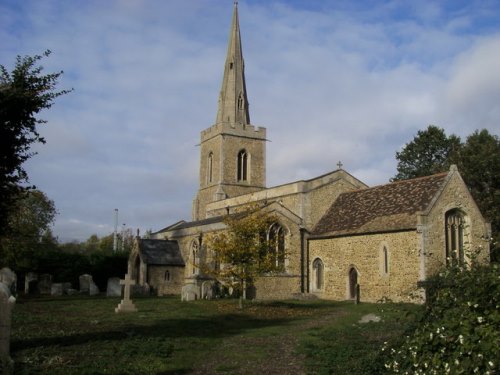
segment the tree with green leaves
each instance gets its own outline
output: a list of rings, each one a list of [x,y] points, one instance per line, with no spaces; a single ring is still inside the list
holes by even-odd
[[[43,67],[37,65],[42,58],[50,55],[50,51],[46,51],[42,56],[38,55],[33,56],[17,57],[15,67],[11,73],[4,66],[0,64],[0,217],[0,234],[3,234],[8,227],[7,219],[10,211],[13,207],[13,203],[27,187],[20,186],[28,181],[28,176],[22,164],[36,153],[31,150],[32,144],[45,142],[38,132],[38,126],[47,122],[37,116],[42,110],[50,108],[56,98],[69,92],[68,90],[56,91],[57,82],[63,72],[42,75]]]
[[[17,271],[29,271],[36,268],[36,262],[40,254],[57,246],[57,240],[52,236],[51,227],[57,213],[54,202],[47,197],[43,192],[36,190],[31,190],[19,193],[21,196],[15,199],[10,211],[8,218],[8,223],[10,230],[8,235],[0,236],[0,262],[2,266],[8,266]]]
[[[242,309],[246,288],[253,285],[258,276],[270,272],[282,271],[281,266],[277,260],[275,239],[267,235],[273,224],[277,222],[276,217],[263,211],[254,205],[246,211],[233,215],[228,215],[225,219],[226,229],[208,235],[204,245],[208,253],[202,261],[201,271],[205,274],[213,277],[223,285],[231,287],[239,293],[240,298],[239,303]]]
[[[447,136],[442,128],[431,125],[425,130],[420,130],[411,142],[407,143],[400,152],[396,152],[396,158],[398,161],[396,176],[391,180],[402,180],[425,176],[445,171],[449,169],[449,167],[454,161],[461,144],[460,138],[455,135]]]

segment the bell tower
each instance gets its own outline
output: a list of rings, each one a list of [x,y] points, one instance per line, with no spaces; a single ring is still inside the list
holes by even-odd
[[[221,90],[218,101],[218,109],[215,124],[201,132],[199,190],[193,202],[193,221],[206,219],[206,206],[212,202],[245,194],[264,189],[266,184],[265,157],[266,129],[261,127],[256,127],[250,124],[249,107],[245,82],[244,67],[238,15],[238,4],[235,0]]]

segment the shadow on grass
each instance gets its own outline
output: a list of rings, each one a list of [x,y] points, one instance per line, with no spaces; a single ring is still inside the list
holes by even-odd
[[[93,342],[106,341],[125,340],[131,338],[137,339],[143,337],[151,338],[155,337],[168,338],[221,338],[236,335],[251,330],[274,326],[285,325],[294,320],[293,318],[285,319],[257,319],[242,315],[230,314],[225,314],[214,317],[206,318],[192,318],[163,320],[151,325],[125,324],[118,329],[105,331],[89,332],[41,338],[19,340],[13,339],[11,343],[11,351],[14,352],[31,348],[46,346],[66,346],[79,345]]]

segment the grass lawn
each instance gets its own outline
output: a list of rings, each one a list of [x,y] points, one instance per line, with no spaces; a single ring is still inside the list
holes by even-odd
[[[118,298],[91,297],[31,298],[19,297],[13,312],[11,356],[15,360],[15,374],[274,374],[366,374],[378,353],[383,342],[399,336],[421,307],[412,305],[388,304],[359,304],[315,300],[274,302],[247,302],[243,310],[238,309],[236,300],[181,302],[179,298],[141,298],[133,300],[140,312],[115,314],[114,309],[120,302]],[[359,324],[360,317],[372,312],[383,319],[380,323]]]

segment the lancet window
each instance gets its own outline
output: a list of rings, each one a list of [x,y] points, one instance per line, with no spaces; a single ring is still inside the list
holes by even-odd
[[[247,181],[248,167],[248,155],[247,151],[243,149],[238,153],[237,164],[237,180],[240,181]]]

